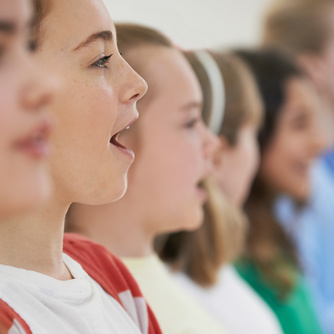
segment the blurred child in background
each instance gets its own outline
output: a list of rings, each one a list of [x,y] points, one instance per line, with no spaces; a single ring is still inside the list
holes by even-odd
[[[334,232],[334,143],[333,139],[334,115],[334,34],[334,1],[330,0],[275,0],[272,5],[266,17],[263,33],[263,43],[277,47],[291,55],[302,68],[314,85],[321,97],[322,106],[319,112],[324,120],[330,140],[330,144],[328,150],[317,163],[312,174],[312,189],[307,206],[299,212],[297,222],[293,201],[288,197],[281,197],[276,204],[276,214],[282,225],[295,241],[298,252],[298,256],[305,272],[306,278],[311,290],[319,316],[326,333],[330,334],[334,332],[334,263],[331,256],[334,252],[333,244]]]
[[[204,223],[200,229],[192,232],[180,232],[158,240],[156,245],[162,258],[166,261],[174,272],[174,276],[178,283],[200,301],[202,305],[227,327],[230,333],[281,333],[280,325],[270,309],[263,301],[239,276],[231,265],[225,264],[234,260],[240,254],[247,229],[246,220],[241,210],[248,193],[249,188],[258,166],[259,158],[256,136],[262,118],[263,106],[255,83],[250,72],[238,58],[227,54],[200,50],[195,52],[188,51],[186,55],[200,81],[204,96],[203,117],[219,137],[219,144],[213,155],[214,173],[206,183],[209,199],[205,206],[205,214]]]
[[[311,334],[322,333],[314,309],[313,302],[301,271],[293,244],[275,217],[274,210],[275,201],[280,194],[287,194],[293,198],[296,204],[302,205],[307,199],[311,190],[310,179],[311,169],[315,159],[322,151],[326,144],[318,114],[319,98],[313,86],[297,66],[286,57],[272,50],[257,51],[240,51],[236,53],[244,59],[254,73],[264,104],[264,121],[259,133],[259,142],[261,154],[260,167],[245,205],[246,212],[249,220],[249,230],[244,257],[238,262],[237,267],[240,274],[263,298],[278,316],[285,334]]]

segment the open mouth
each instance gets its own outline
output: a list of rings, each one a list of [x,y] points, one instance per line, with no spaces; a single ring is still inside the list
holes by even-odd
[[[120,143],[119,138],[119,136],[123,134],[125,131],[129,130],[130,126],[138,119],[138,112],[137,112],[134,118],[125,126],[119,131],[110,137],[109,143],[115,147],[122,152],[125,153],[130,156],[134,159],[134,152],[130,149]]]
[[[121,144],[118,140],[118,138],[121,132],[125,130],[123,130],[119,132],[112,136],[110,140],[110,143],[118,147],[123,149],[127,149],[126,147]],[[128,126],[127,129],[129,128]]]

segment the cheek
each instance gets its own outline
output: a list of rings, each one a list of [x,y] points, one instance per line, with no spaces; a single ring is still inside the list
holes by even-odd
[[[297,145],[293,146],[293,144],[291,141],[290,145],[276,145],[269,149],[263,156],[261,164],[261,172],[265,179],[268,183],[279,191],[286,190],[290,187],[290,185],[296,181],[296,172],[295,168],[296,160],[296,154],[298,157],[298,150],[295,149],[299,146]]]
[[[100,142],[101,148],[105,149],[113,129],[117,115],[117,107],[114,102],[114,96],[110,91],[91,87],[77,86],[69,89],[58,102],[53,108],[57,122],[57,128],[58,138],[68,143],[74,143],[78,142],[87,147],[93,146],[103,138],[103,142]]]
[[[194,186],[202,176],[203,160],[200,147],[197,142],[185,137],[178,138],[176,137],[171,140],[160,142],[158,153],[156,156],[157,164],[157,171],[160,175],[160,181],[168,196],[172,196],[174,198],[185,198],[189,192],[193,191]],[[161,156],[158,158],[158,154]]]
[[[10,118],[10,113],[17,112],[19,108],[19,103],[20,97],[19,93],[22,89],[18,85],[19,78],[11,77],[2,77],[0,83],[0,117],[3,118],[3,114],[8,114],[4,116]],[[4,123],[1,118],[1,123]]]

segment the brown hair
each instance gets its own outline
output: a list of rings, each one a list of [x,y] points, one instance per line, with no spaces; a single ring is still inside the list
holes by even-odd
[[[115,26],[116,26],[118,47],[123,53],[129,49],[145,45],[149,45],[169,47],[173,47],[173,44],[169,38],[155,29],[137,24],[125,23],[116,23]]]
[[[325,18],[328,8],[334,4],[334,0],[277,0],[270,8],[265,19],[263,35],[263,41],[264,45],[277,47],[290,54],[295,55],[304,52],[317,53],[321,53],[327,42],[329,35],[328,23]]]
[[[35,40],[37,45],[41,43],[43,34],[42,31],[42,23],[49,13],[50,13],[52,5],[51,0],[32,0],[32,1],[34,8],[34,14],[32,22],[32,35]]]
[[[249,219],[250,226],[246,244],[246,250],[244,259],[246,263],[251,261],[266,280],[282,298],[286,297],[294,286],[299,269],[295,248],[293,243],[274,215],[274,203],[278,194],[273,190],[263,178],[260,170],[255,178],[245,205],[245,210]],[[304,74],[291,58],[276,49],[259,49],[257,50],[240,50],[236,52],[247,64],[252,71],[257,82],[264,105],[264,121],[259,133],[258,139],[262,157],[270,148],[273,138],[275,137],[280,116],[287,98],[286,83],[293,78],[303,78]],[[244,261],[240,261],[241,266]]]
[[[172,265],[175,269],[183,271],[197,283],[203,286],[213,285],[216,281],[219,270],[224,263],[234,260],[240,253],[242,249],[247,228],[246,219],[240,209],[232,205],[224,195],[219,187],[211,180],[206,180],[205,187],[209,196],[208,200],[204,207],[205,221],[199,230],[191,232],[182,232],[171,234],[164,240],[157,245],[157,249],[162,259]],[[250,121],[259,124],[262,114],[262,104],[254,81],[248,69],[237,57],[221,53],[211,53],[222,74],[226,92],[225,115],[219,131],[219,136],[226,138],[230,145],[235,145],[237,141],[237,135],[241,126]],[[212,94],[210,90],[210,83],[205,70],[193,52],[186,52],[186,56],[198,76],[203,91],[204,99],[203,118],[207,121],[210,116]]]

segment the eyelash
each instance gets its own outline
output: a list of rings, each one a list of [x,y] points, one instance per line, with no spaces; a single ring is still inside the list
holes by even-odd
[[[190,129],[194,128],[196,124],[197,124],[199,120],[198,118],[195,118],[191,120],[185,124],[185,127]]]
[[[31,52],[35,52],[37,49],[38,45],[36,40],[29,40],[27,45],[27,49]]]
[[[101,58],[95,62],[94,62],[93,66],[95,67],[102,68],[109,68],[105,65],[108,64],[109,60],[112,56],[114,54],[112,54],[108,56],[105,56]]]

